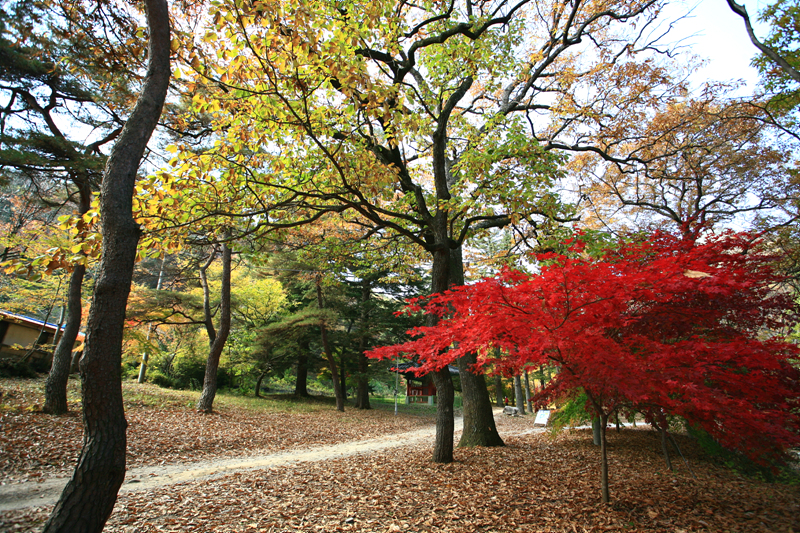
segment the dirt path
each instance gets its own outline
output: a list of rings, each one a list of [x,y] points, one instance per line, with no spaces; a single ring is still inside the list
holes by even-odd
[[[425,441],[431,441],[435,434],[435,426],[430,426],[419,430],[370,439],[284,452],[194,462],[132,468],[128,470],[120,494],[150,490],[158,487],[200,479],[217,477],[235,472],[273,467],[292,463],[321,461],[415,444]],[[31,481],[0,486],[0,512],[55,504],[69,477],[58,477],[39,482]],[[504,431],[502,436],[521,435],[543,430],[528,428],[512,432]],[[460,432],[464,421],[460,418],[455,419],[455,431]]]
[[[435,433],[435,427],[431,426],[419,430],[372,439],[270,454],[245,456],[236,458],[210,460],[206,461],[134,468],[128,470],[120,493],[144,491],[163,486],[204,478],[212,478],[239,471],[272,467],[293,463],[313,461],[320,461],[414,444],[431,439]],[[39,506],[55,504],[69,477],[58,477],[39,482],[31,481],[0,486],[0,512]],[[456,419],[456,430],[461,430],[462,420]]]

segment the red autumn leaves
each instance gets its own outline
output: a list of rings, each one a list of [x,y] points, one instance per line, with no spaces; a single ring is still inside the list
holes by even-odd
[[[410,308],[441,316],[439,325],[414,329],[416,340],[371,351],[371,357],[417,356],[423,372],[438,368],[471,351],[479,354],[478,365],[483,371],[515,373],[526,363],[557,366],[557,376],[536,399],[553,399],[582,387],[598,414],[634,409],[656,419],[671,413],[703,428],[723,445],[761,461],[800,443],[800,374],[789,362],[798,357],[797,345],[787,342],[779,333],[794,324],[797,310],[793,295],[780,289],[781,276],[773,269],[774,258],[747,234],[730,233],[698,240],[657,233],[642,242],[623,243],[590,256],[580,235],[568,244],[565,252],[538,255],[539,272],[532,275],[513,270],[433,297],[424,304],[414,303]]]

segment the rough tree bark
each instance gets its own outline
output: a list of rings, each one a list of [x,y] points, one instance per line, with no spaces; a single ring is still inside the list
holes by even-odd
[[[437,401],[436,422],[436,436],[433,457],[433,461],[437,463],[449,463],[453,461],[454,436],[454,388],[449,368],[445,367],[431,374],[436,388]],[[450,272],[451,265],[449,247],[443,246],[433,253],[431,295],[446,291],[449,286]],[[439,239],[448,243],[446,221],[443,212],[437,212],[434,226],[437,230]],[[428,314],[425,321],[428,326],[434,326],[437,320],[436,316]]]
[[[327,334],[327,326],[322,322],[320,325],[323,348],[331,372],[336,402],[336,409],[341,412],[344,412],[344,397],[342,387],[340,382],[335,359]],[[316,277],[316,288],[317,300],[319,309],[323,309],[324,305],[321,288],[321,281],[319,276]]]
[[[473,353],[458,359],[459,376],[461,381],[463,408],[463,432],[458,447],[485,446],[505,446],[496,428],[491,401],[483,373],[472,373],[471,368],[477,361],[477,354]],[[462,285],[465,283],[461,247],[451,251],[450,277],[449,282],[450,286]]]
[[[453,463],[454,435],[454,387],[448,366],[432,373],[433,380],[436,387],[437,399],[436,426],[436,436],[432,462],[439,463]]]
[[[122,397],[120,372],[123,328],[140,229],[132,217],[132,197],[139,164],[162,110],[170,77],[170,29],[168,8],[165,0],[145,0],[149,33],[148,68],[141,95],[110,155],[102,182],[100,205],[103,239],[101,260],[88,322],[86,347],[80,362],[84,433],[83,446],[75,469],[44,528],[44,533],[99,533],[111,513],[125,475],[126,425]]]
[[[203,389],[196,405],[196,411],[204,413],[211,413],[217,389],[217,377],[220,358],[230,332],[231,318],[231,248],[225,243],[222,250],[222,257],[223,267],[221,285],[220,317],[219,328],[215,335],[210,334],[214,331],[211,321],[210,304],[206,295],[204,305],[206,309],[206,329],[210,328],[209,335],[210,348],[204,378]],[[204,291],[207,295],[208,282],[204,280]]]

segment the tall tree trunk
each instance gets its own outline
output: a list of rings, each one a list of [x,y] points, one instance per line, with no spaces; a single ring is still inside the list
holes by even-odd
[[[436,424],[436,435],[433,456],[433,463],[453,463],[454,435],[454,387],[448,366],[432,373],[432,377],[436,388],[437,401]]]
[[[437,463],[449,463],[453,461],[454,436],[454,387],[448,366],[431,374],[436,388],[437,401],[436,424],[436,432],[433,461]],[[449,249],[444,247],[433,254],[432,282],[431,295],[446,291],[449,285],[450,256]],[[428,314],[425,323],[429,326],[435,325],[438,317]],[[444,220],[444,213],[437,213],[437,219]],[[444,235],[446,239],[446,228]]]
[[[494,376],[495,385],[496,401],[495,405],[498,407],[504,407],[504,399],[505,395],[503,389],[502,378],[499,374]]]
[[[483,373],[475,373],[470,369],[477,361],[477,354],[472,353],[458,359],[459,374],[461,382],[463,406],[463,432],[458,447],[484,446],[505,446],[496,428],[491,401]],[[450,252],[450,264],[449,276],[450,287],[465,284],[461,247]]]
[[[519,411],[521,415],[526,415],[525,402],[525,397],[522,388],[520,376],[516,375],[513,379],[514,385],[515,405]]]
[[[527,370],[523,370],[524,380],[525,398],[527,407],[530,413],[533,414],[533,408],[531,400],[531,389],[529,376]]]
[[[81,303],[82,284],[86,269],[84,265],[76,265],[71,275],[68,289],[67,312],[67,318],[63,333],[55,350],[51,368],[45,384],[45,400],[43,411],[54,415],[63,414],[68,411],[67,398],[67,386],[72,358],[72,351],[80,329],[82,316]]]
[[[359,409],[371,409],[369,394],[369,361],[364,354],[363,348],[358,355],[358,371],[357,388],[355,402],[355,407]]]
[[[203,389],[196,405],[196,411],[210,414],[213,410],[213,403],[217,390],[217,377],[220,358],[230,332],[231,318],[231,248],[225,243],[222,250],[223,269],[221,283],[220,319],[219,328],[210,344],[209,354],[204,377]],[[210,323],[210,312],[207,316],[207,328]]]
[[[593,442],[593,444],[599,446],[601,445],[601,436],[600,417],[596,416],[592,418]]]
[[[323,321],[320,325],[323,348],[331,372],[336,402],[336,409],[344,413],[344,396],[337,369],[335,358],[328,338],[326,326]],[[323,309],[324,305],[321,288],[321,280],[319,275],[316,279],[316,290],[318,305],[319,309]]]
[[[86,348],[80,363],[81,374],[84,435],[83,445],[76,468],[44,528],[44,533],[99,533],[111,513],[125,475],[126,425],[122,398],[120,370],[124,321],[140,230],[132,216],[132,197],[138,168],[146,146],[157,123],[166,96],[170,75],[170,36],[169,15],[166,0],[145,0],[149,32],[148,69],[140,97],[110,155],[103,178],[100,205],[103,240],[101,261],[88,322]]]
[[[310,350],[310,342],[305,340],[300,343],[300,352],[297,363],[297,372],[294,395],[301,397],[308,397],[310,396],[307,389],[308,373],[308,354]]]

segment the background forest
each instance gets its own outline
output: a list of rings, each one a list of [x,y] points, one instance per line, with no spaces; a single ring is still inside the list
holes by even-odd
[[[753,62],[760,74],[758,84],[702,79],[703,52],[674,39],[671,29],[689,15],[689,7],[662,0],[317,1],[233,0],[128,3],[73,0],[14,0],[0,6],[0,309],[60,324],[64,332],[38,370],[49,370],[44,412],[66,412],[66,385],[79,332],[87,333],[81,376],[116,374],[166,387],[202,389],[196,410],[210,414],[219,386],[259,394],[263,386],[305,397],[312,391],[332,391],[341,412],[350,396],[357,408],[369,409],[369,392],[394,393],[392,363],[367,359],[367,350],[408,342],[410,328],[433,328],[452,311],[471,324],[477,310],[464,311],[454,303],[402,312],[408,299],[439,295],[493,276],[509,287],[528,277],[546,280],[552,264],[648,263],[643,247],[668,237],[709,248],[732,229],[735,245],[673,274],[694,279],[714,276],[697,269],[752,248],[770,263],[750,301],[769,302],[749,324],[726,315],[676,331],[665,343],[680,344],[686,336],[729,340],[744,331],[754,343],[773,342],[780,369],[796,369],[796,307],[800,270],[798,124],[800,9],[795,0],[779,0],[758,12],[758,36],[746,9],[731,0],[717,9],[735,13],[753,45]],[[467,350],[467,337],[448,337],[423,362],[437,388],[438,428],[434,461],[452,462],[454,380],[440,355],[450,350],[464,404],[463,446],[503,444],[491,419],[489,388],[477,365],[513,380],[507,389],[491,377],[494,396],[513,395],[521,408],[532,376],[542,387],[569,364],[564,360],[523,357],[508,365],[502,357],[514,353],[505,330]],[[590,383],[578,381],[547,393],[565,401],[593,402]],[[625,403],[668,429],[665,407],[641,391],[641,401]],[[677,244],[661,247],[679,263],[696,252]],[[594,410],[605,421],[623,407],[597,401]],[[604,340],[623,338],[625,321],[604,328]],[[736,263],[729,272],[739,281],[758,269]],[[371,355],[416,360],[412,352],[376,350]],[[6,373],[24,372],[28,361],[3,361]],[[692,300],[687,282],[672,295],[682,302]],[[636,355],[645,330],[624,349]],[[703,293],[712,301],[722,289],[715,285]]]

